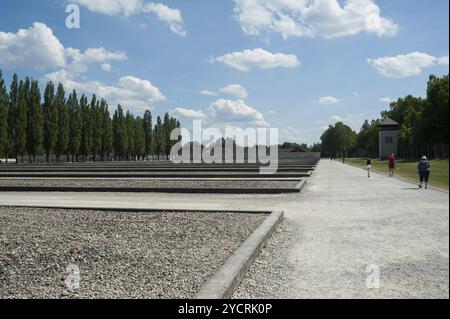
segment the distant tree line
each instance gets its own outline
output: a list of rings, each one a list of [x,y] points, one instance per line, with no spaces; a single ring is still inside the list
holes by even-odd
[[[448,75],[441,77],[431,75],[428,80],[425,99],[409,95],[390,104],[390,109],[382,112],[380,119],[370,121],[366,120],[358,133],[353,132],[349,127],[342,123],[337,123],[322,134],[322,151],[325,156],[335,155],[379,157],[379,138],[378,131],[381,120],[387,116],[400,124],[399,141],[399,156],[405,158],[416,158],[424,154],[433,158],[448,158],[449,150],[449,79]]]
[[[180,122],[166,113],[163,119],[158,116],[153,127],[151,111],[147,110],[142,117],[134,115],[128,111],[125,113],[121,105],[117,106],[112,118],[106,101],[93,95],[90,100],[83,94],[79,99],[75,89],[67,97],[63,86],[60,82],[56,87],[51,81],[47,83],[42,99],[37,81],[27,77],[23,80],[19,80],[15,73],[8,91],[0,69],[0,158],[14,158],[18,161],[24,162],[24,156],[28,156],[29,162],[34,162],[37,156],[45,155],[47,162],[53,157],[59,162],[64,155],[67,161],[108,160],[140,160],[155,156],[159,159],[168,157],[171,149],[176,141],[170,141],[170,132],[175,128],[180,127]]]

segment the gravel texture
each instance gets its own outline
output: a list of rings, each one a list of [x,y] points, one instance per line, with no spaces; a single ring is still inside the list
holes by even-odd
[[[170,212],[150,213],[125,213],[93,211],[0,207],[0,298],[192,298],[207,280],[231,255],[266,217],[262,214]],[[68,276],[67,267],[72,264],[80,268],[80,288],[72,290],[65,283]]]
[[[289,295],[294,288],[291,283],[295,282],[295,265],[289,260],[289,252],[292,248],[295,242],[300,239],[294,225],[289,221],[284,219],[277,227],[268,241],[266,247],[264,247],[259,255],[232,296],[233,299],[273,299],[282,298]]]
[[[121,187],[125,188],[129,187],[140,188],[225,188],[269,188],[292,189],[296,187],[300,180],[294,181],[290,180],[286,181],[254,180],[218,180],[214,181],[208,180],[188,180],[184,181],[176,180],[150,179],[44,179],[6,179],[0,178],[0,186],[45,187],[116,187]]]

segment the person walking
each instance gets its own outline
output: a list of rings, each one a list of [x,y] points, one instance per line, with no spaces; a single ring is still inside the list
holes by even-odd
[[[369,158],[368,157],[366,162],[367,168],[368,178],[370,178],[370,174],[372,167],[372,160]]]
[[[394,176],[396,161],[397,160],[394,154],[392,154],[388,157],[389,173],[389,177],[394,177]]]
[[[425,183],[425,189],[429,188],[428,187],[428,183],[430,174],[430,164],[426,156],[424,154],[418,164],[419,181],[420,180],[419,188],[421,188],[423,187],[423,183]]]

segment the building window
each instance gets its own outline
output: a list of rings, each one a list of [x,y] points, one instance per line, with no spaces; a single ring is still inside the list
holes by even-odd
[[[385,137],[385,143],[390,144],[394,143],[393,142],[393,137],[392,136],[389,136]]]

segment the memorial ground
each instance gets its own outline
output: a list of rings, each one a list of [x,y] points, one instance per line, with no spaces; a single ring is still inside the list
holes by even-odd
[[[267,298],[449,298],[449,193],[435,190],[419,190],[416,185],[397,179],[391,179],[383,175],[375,174],[369,179],[363,170],[337,162],[322,160],[300,194],[267,195],[203,194],[177,194],[157,193],[135,194],[107,193],[98,194],[90,193],[26,193],[0,193],[0,205],[20,205],[43,206],[151,208],[164,210],[177,209],[187,209],[274,210],[283,210],[286,217],[253,265],[236,291],[234,297]],[[379,288],[369,285],[367,279],[379,272]]]

